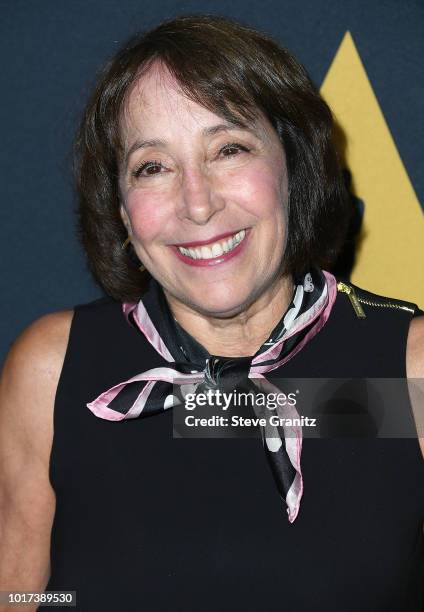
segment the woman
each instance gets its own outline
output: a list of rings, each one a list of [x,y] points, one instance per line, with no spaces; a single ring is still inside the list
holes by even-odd
[[[77,141],[77,175],[80,204],[79,232],[92,272],[109,297],[40,318],[17,339],[6,361],[2,379],[2,589],[76,590],[80,610],[385,610],[421,610],[423,598],[422,461],[418,439],[344,438],[307,439],[297,425],[262,430],[263,444],[257,439],[173,439],[172,416],[189,389],[276,390],[278,378],[422,378],[424,321],[415,305],[373,295],[336,281],[325,269],[338,253],[347,216],[345,191],[332,141],[332,115],[295,58],[263,35],[215,16],[177,18],[128,43],[107,65],[85,111]],[[390,352],[381,348],[388,333],[392,339]],[[407,421],[410,406],[404,401],[399,408]]]

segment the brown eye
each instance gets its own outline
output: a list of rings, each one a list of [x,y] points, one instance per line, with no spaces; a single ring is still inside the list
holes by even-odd
[[[148,161],[144,163],[132,173],[137,179],[141,176],[153,176],[160,173],[162,165],[159,161]]]
[[[248,152],[249,150],[248,148],[238,143],[229,143],[222,148],[220,152],[225,156],[223,157],[228,157],[236,155],[241,151]]]

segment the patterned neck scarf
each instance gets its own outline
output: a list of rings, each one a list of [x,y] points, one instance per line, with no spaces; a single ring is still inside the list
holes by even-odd
[[[252,357],[224,357],[212,355],[174,320],[163,291],[155,279],[151,278],[148,289],[138,303],[123,303],[123,312],[129,324],[138,328],[169,365],[145,371],[106,390],[86,406],[98,417],[112,421],[136,418],[157,413],[180,404],[184,401],[184,394],[175,392],[175,384],[181,389],[189,387],[197,393],[206,389],[255,389],[265,393],[282,393],[280,389],[265,378],[264,373],[277,369],[298,353],[306,343],[318,333],[329,317],[337,292],[335,278],[328,272],[315,269],[297,281],[292,299],[286,311],[266,341]],[[300,426],[286,426],[280,427],[267,425],[261,429],[263,446],[279,492],[286,505],[289,521],[293,522],[298,514],[303,490],[303,482],[300,462],[302,443],[302,430]],[[280,417],[291,419],[300,418],[295,406],[284,405],[277,408],[275,413]]]

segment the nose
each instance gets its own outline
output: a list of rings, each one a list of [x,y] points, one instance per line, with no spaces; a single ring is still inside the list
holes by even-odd
[[[208,174],[200,168],[184,170],[182,175],[180,199],[177,209],[177,216],[182,220],[187,219],[199,225],[205,225],[213,215],[225,206],[224,199]]]

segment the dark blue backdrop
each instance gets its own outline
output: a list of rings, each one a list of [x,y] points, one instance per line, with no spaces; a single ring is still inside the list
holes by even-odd
[[[138,30],[152,27],[163,19],[180,14],[206,12],[229,16],[271,34],[291,50],[307,68],[319,87],[346,30],[350,30],[410,178],[420,201],[424,203],[424,124],[422,118],[424,103],[424,3],[420,1],[385,1],[263,0],[254,3],[247,0],[182,2],[167,0],[148,2],[141,0],[9,0],[1,2],[2,118],[1,159],[1,279],[0,358],[4,355],[13,339],[28,323],[42,314],[94,299],[102,293],[89,277],[82,253],[74,235],[74,205],[69,157],[73,133],[89,87],[97,70],[128,36]]]

